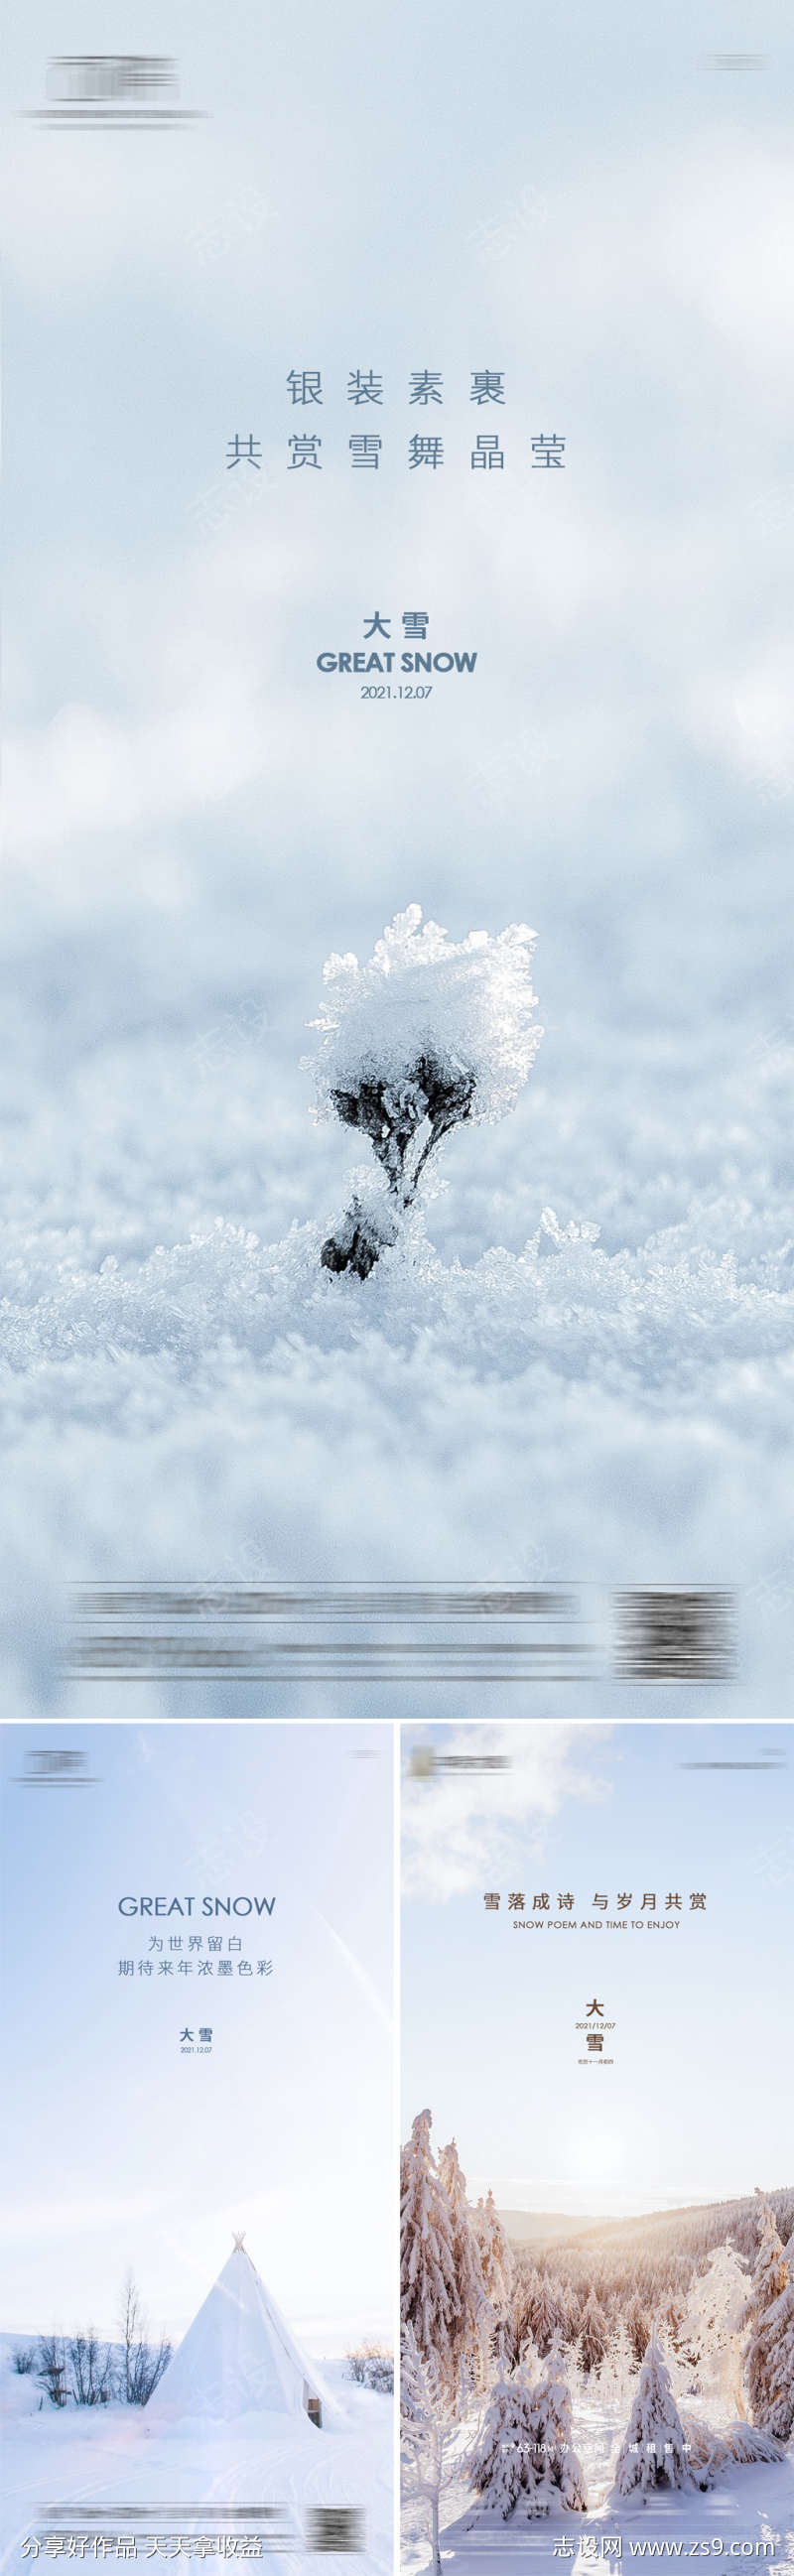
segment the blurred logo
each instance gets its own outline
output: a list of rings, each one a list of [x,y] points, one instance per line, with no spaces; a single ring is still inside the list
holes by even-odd
[[[178,87],[175,60],[170,57],[112,54],[51,58],[47,78],[47,97],[63,103],[78,101],[104,102],[160,96],[164,90],[175,95]]]
[[[24,1776],[29,1779],[54,1779],[58,1780],[71,1779],[85,1772],[87,1755],[83,1751],[59,1747],[28,1750],[24,1756]]]
[[[182,109],[174,103],[179,88],[174,57],[143,54],[84,54],[50,58],[46,81],[47,107],[20,111],[23,115],[50,124],[134,126],[171,125],[204,116],[205,110]]]

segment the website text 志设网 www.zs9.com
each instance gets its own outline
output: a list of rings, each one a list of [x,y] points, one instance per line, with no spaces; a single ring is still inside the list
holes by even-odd
[[[711,2556],[750,2559],[774,2559],[775,2543],[771,2540],[725,2540],[720,2536],[703,2536],[692,2540],[628,2539],[626,2554],[633,2558],[643,2557],[673,2560]],[[624,2555],[623,2542],[601,2540],[596,2545],[599,2555],[605,2560],[615,2561]]]

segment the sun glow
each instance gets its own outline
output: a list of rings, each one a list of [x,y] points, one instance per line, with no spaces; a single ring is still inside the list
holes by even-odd
[[[613,2193],[616,2211],[623,2203],[623,2183],[626,2167],[626,2143],[622,2131],[599,2119],[590,2121],[568,2139],[563,2153],[560,2182],[574,2185],[582,2194],[582,2207],[590,2207],[593,2187],[597,2187],[601,2204]]]

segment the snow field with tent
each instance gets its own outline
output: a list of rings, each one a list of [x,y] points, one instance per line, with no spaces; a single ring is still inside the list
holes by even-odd
[[[310,2512],[319,2507],[352,2509],[360,2518],[364,2542],[355,2559],[364,2576],[390,2576],[392,2561],[392,2402],[386,2394],[351,2382],[344,2362],[318,2366],[301,2350],[243,2248],[237,2245],[145,2406],[52,2404],[34,2371],[14,2366],[14,2338],[5,2337],[2,2364],[4,2483],[3,2566],[19,2570],[35,2561],[21,2543],[47,2524],[55,2498],[63,2527],[79,2534],[86,2509],[101,2513],[101,2529],[114,2533],[114,2510],[133,2509],[121,2531],[180,2532],[179,2509],[206,2508],[205,2532],[214,2530],[213,2508],[222,2528],[224,2508],[235,2508],[234,2529],[246,2530],[239,2507],[281,2507],[289,2533],[283,2549],[264,2548],[269,2562],[292,2563],[306,2553]],[[192,2512],[186,2529],[195,2535],[199,2527]],[[137,2556],[146,2558],[146,2540],[140,2537]]]
[[[608,2269],[580,2243],[549,2250],[539,2271],[512,2250],[491,2196],[471,2207],[454,2141],[434,2156],[429,2111],[418,2115],[402,2157],[401,2394],[403,2563],[406,2570],[490,2567],[515,2554],[551,2568],[561,2562],[586,2565],[609,2534],[622,2536],[626,2556],[632,2540],[680,2542],[683,2555],[708,2538],[726,2555],[764,2543],[763,2564],[794,2565],[794,2234],[783,2244],[770,2203],[727,2205],[723,2212],[680,2213],[680,2252],[660,2262],[651,2219],[632,2229],[634,2283],[613,2253],[613,2296]],[[734,2207],[749,2259],[727,2233]],[[779,2196],[791,2221],[791,2194]],[[667,2213],[671,2243],[677,2214]]]

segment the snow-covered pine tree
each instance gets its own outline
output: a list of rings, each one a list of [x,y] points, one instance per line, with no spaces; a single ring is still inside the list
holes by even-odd
[[[420,2351],[413,2326],[409,2323],[402,2325],[400,2339],[400,2386],[399,2390],[401,2431],[408,2425],[423,2422],[429,2410],[429,2401],[431,2393],[440,2410],[443,2392],[434,2356],[424,2359]]]
[[[500,2308],[504,2308],[511,2295],[515,2274],[515,2259],[495,2205],[492,2192],[490,2188],[486,2200],[486,2212],[491,2232],[491,2258],[498,2290]]]
[[[645,2494],[657,2485],[666,2483],[672,2487],[687,2488],[691,2485],[683,2430],[673,2396],[670,2378],[654,2326],[646,2351],[625,2437],[618,2457],[614,2483],[619,2494],[626,2495],[639,2486]]]
[[[540,2291],[541,2276],[534,2265],[525,2261],[519,2273],[515,2290],[514,2303],[516,2310],[522,2303],[523,2313],[522,2341],[533,2333],[532,2322]]]
[[[549,2353],[553,2339],[560,2326],[560,2312],[547,2275],[543,2273],[537,2275],[537,2288],[529,2301],[530,2328],[533,2340],[541,2357],[545,2358]]]
[[[589,2393],[589,2375],[582,2370],[578,2340],[568,2343],[565,2349],[566,2369],[574,2413],[585,2402]]]
[[[794,2280],[789,2279],[780,2295],[764,2313],[757,2329],[755,2375],[760,2395],[753,2422],[786,2445],[794,2428]]]
[[[580,2303],[571,2284],[567,2282],[564,2286],[563,2322],[563,2339],[566,2345],[576,2341],[580,2330],[581,2312]]]
[[[479,2243],[485,2293],[495,2314],[499,2316],[508,2304],[514,2279],[515,2263],[494,2202],[490,2188],[485,2203],[480,2199],[472,2215]]]
[[[697,2372],[699,2386],[729,2400],[743,2413],[741,2382],[741,2325],[747,2309],[747,2269],[730,2239],[710,2252],[703,2272],[694,2274],[680,2333],[688,2364]]]
[[[514,2367],[523,2358],[527,2344],[531,2341],[531,2304],[528,2292],[527,2275],[522,2271],[518,2271],[508,2309],[503,2320],[505,2347],[510,2368]]]
[[[507,2519],[514,2511],[520,2497],[531,2495],[537,2483],[535,2455],[536,2441],[533,2395],[529,2374],[523,2364],[510,2374],[502,2360],[490,2391],[480,2432],[467,2464],[473,2486],[481,2497],[484,2510]]]
[[[570,2393],[563,2360],[559,2334],[555,2334],[542,2372],[534,2392],[533,2412],[536,2448],[540,2456],[540,2487],[558,2489],[563,2503],[570,2511],[586,2511],[587,2495],[581,2464],[573,2448]]]
[[[424,2109],[413,2121],[411,2137],[401,2154],[401,2317],[403,2326],[412,2328],[422,2360],[433,2359],[446,2383],[454,2376],[461,2309],[456,2278],[452,2211],[436,2167],[431,2145],[431,2112]]]
[[[778,2305],[790,2283],[789,2269],[773,2213],[763,2195],[759,2191],[762,2217],[761,2235],[753,2271],[751,2291],[740,2322],[749,2332],[744,2350],[747,2395],[752,2423],[766,2427],[774,2395],[770,2365],[770,2339],[769,2312]]]
[[[667,2341],[667,2348],[675,2354],[679,2353],[682,2331],[682,2324],[685,2308],[683,2300],[673,2295],[668,2301],[662,2312],[662,2321]]]
[[[485,2288],[479,2238],[474,2222],[474,2214],[466,2196],[466,2178],[461,2168],[454,2138],[440,2151],[437,2169],[439,2182],[446,2193],[452,2220],[452,2248],[459,2312],[451,2337],[451,2348],[454,2359],[479,2356],[483,2348],[490,2320],[490,2310]]]
[[[600,2374],[602,2388],[608,2389],[610,2400],[621,2408],[627,2401],[632,2382],[636,2374],[635,2356],[623,2316],[619,2317],[610,2327],[607,2350]]]
[[[581,2367],[586,2375],[599,2368],[607,2349],[608,2331],[605,2317],[593,2290],[591,2290],[584,2311],[579,2342],[579,2358]]]
[[[650,2335],[651,2321],[637,2291],[635,2292],[625,2312],[625,2324],[633,2355],[637,2363],[641,2365],[646,2351]]]

